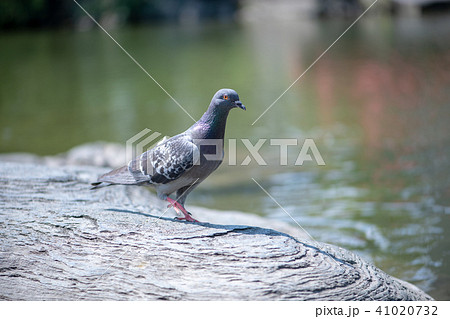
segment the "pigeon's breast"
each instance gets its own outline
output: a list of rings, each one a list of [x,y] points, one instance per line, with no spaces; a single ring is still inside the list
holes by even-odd
[[[186,174],[195,178],[199,178],[201,180],[205,179],[208,176],[219,167],[223,160],[223,154],[219,156],[215,159],[208,158],[208,154],[206,155],[202,154],[200,161],[194,164],[192,167]]]

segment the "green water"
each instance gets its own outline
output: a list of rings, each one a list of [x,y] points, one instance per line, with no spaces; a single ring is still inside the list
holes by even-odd
[[[188,203],[221,209],[247,211],[296,224],[251,179],[256,179],[316,240],[335,244],[356,252],[388,273],[417,285],[437,299],[450,299],[449,247],[450,181],[450,42],[450,23],[448,17],[434,17],[421,20],[394,20],[387,18],[364,18],[339,41],[254,125],[256,119],[345,29],[352,21],[310,22],[265,22],[261,24],[138,27],[111,30],[111,34],[195,118],[200,118],[215,91],[225,86],[236,89],[248,111],[232,110],[227,127],[227,138],[237,138],[238,164],[249,154],[239,139],[247,137],[254,145],[259,138],[296,138],[302,143],[305,138],[312,138],[327,165],[318,166],[310,162],[301,166],[294,165],[301,146],[289,146],[288,165],[279,165],[279,148],[266,142],[260,152],[268,166],[258,166],[253,159],[248,166],[231,166],[226,163],[189,197]],[[145,127],[171,136],[192,125],[192,120],[100,30],[85,32],[55,31],[0,33],[0,152],[31,152],[44,155],[62,152],[82,143],[101,140],[123,143]]]

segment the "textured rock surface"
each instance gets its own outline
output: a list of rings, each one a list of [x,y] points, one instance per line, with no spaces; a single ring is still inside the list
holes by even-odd
[[[172,220],[164,205],[143,188],[118,186],[95,191],[89,191],[88,183],[104,170],[91,167],[51,167],[35,164],[0,163],[0,299],[25,300],[134,300],[138,299],[229,300],[427,300],[432,298],[415,287],[389,276],[345,249],[323,244],[317,245],[274,230],[244,225],[228,225],[208,223],[194,224]],[[207,214],[195,211],[195,216],[203,220],[211,220]]]

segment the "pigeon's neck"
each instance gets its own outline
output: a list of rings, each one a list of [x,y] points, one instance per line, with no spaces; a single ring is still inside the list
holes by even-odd
[[[230,109],[219,109],[213,105],[210,105],[208,109],[197,123],[201,128],[200,132],[199,132],[202,136],[199,138],[219,139],[223,139],[224,137],[227,118]]]

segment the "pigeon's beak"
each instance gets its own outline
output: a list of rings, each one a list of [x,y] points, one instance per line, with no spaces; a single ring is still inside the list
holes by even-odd
[[[246,107],[239,101],[235,101],[234,104],[235,106],[240,108],[244,110],[246,110]]]

